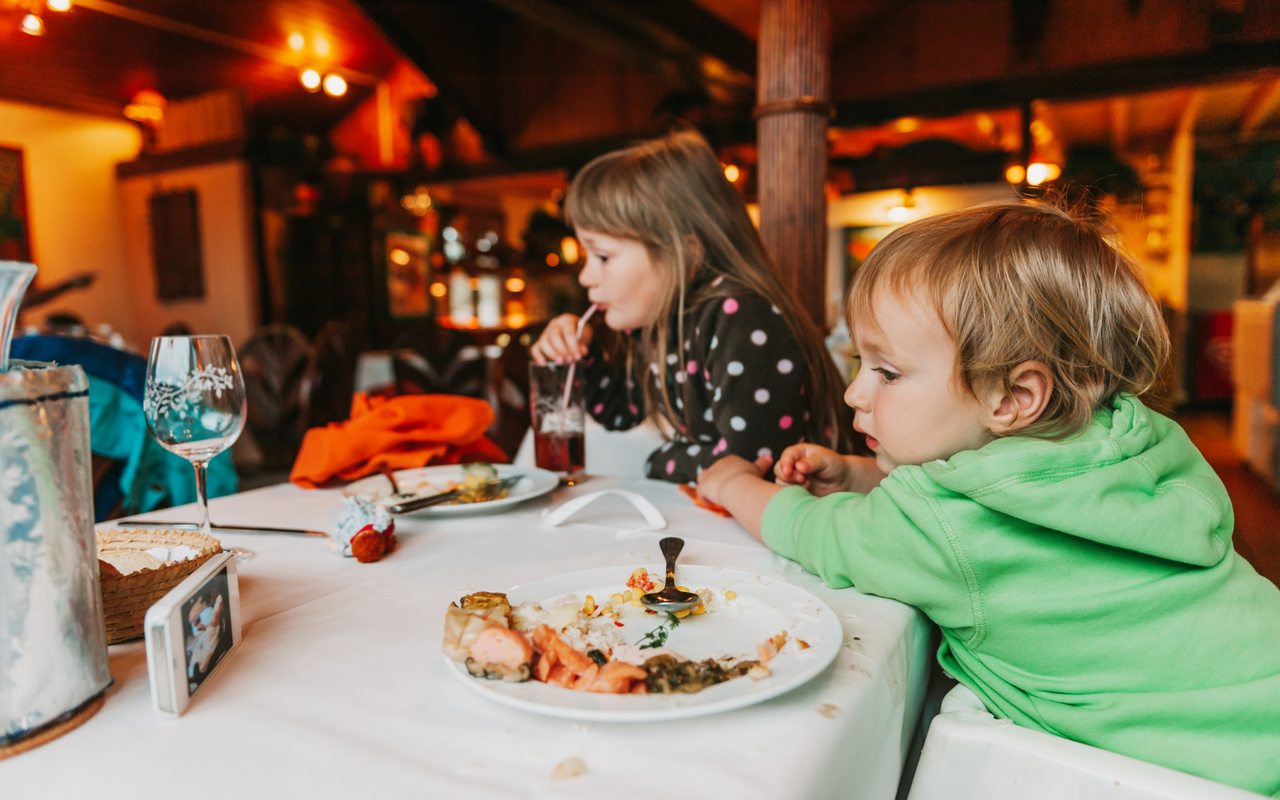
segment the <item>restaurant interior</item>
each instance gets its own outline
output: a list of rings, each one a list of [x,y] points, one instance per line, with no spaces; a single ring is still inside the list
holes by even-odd
[[[1280,0],[191,0],[0,0],[0,258],[38,266],[17,317],[13,357],[84,365],[91,389],[117,367],[105,350],[128,354],[143,375],[153,337],[220,334],[230,338],[245,383],[245,428],[226,453],[209,462],[207,481],[215,517],[222,499],[288,482],[309,430],[346,423],[358,403],[440,395],[476,398],[493,411],[485,434],[499,464],[531,459],[530,347],[554,317],[587,312],[590,300],[577,279],[587,252],[564,213],[571,180],[595,157],[674,130],[693,127],[708,141],[759,230],[783,282],[819,329],[846,382],[858,369],[842,305],[851,278],[877,243],[902,224],[985,203],[1049,200],[1087,209],[1139,264],[1171,334],[1172,364],[1145,401],[1180,422],[1225,484],[1235,508],[1235,549],[1265,578],[1280,583],[1280,60]],[[194,502],[188,463],[166,467],[130,446],[99,445],[112,421],[94,406],[92,469],[95,523]],[[486,784],[480,756],[431,779],[457,796],[579,796],[569,780],[526,794],[495,778]],[[846,796],[824,783],[848,780],[856,762],[786,789],[738,775],[745,796]],[[902,727],[881,796],[906,796],[923,728]],[[622,787],[642,773],[613,753],[589,768],[596,787]],[[254,623],[265,638],[290,591],[276,588]],[[241,602],[264,587],[250,560],[241,567]],[[690,778],[702,796],[720,796],[710,772]],[[485,724],[536,735],[486,708]],[[147,682],[139,643],[126,664]],[[810,724],[854,714],[833,704]],[[528,554],[529,563],[554,574],[550,559]],[[254,539],[260,565],[276,552]],[[507,571],[489,589],[526,579]],[[798,764],[816,775],[822,760]]]

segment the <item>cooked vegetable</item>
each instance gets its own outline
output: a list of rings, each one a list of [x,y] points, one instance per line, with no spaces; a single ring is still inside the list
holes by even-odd
[[[647,675],[646,684],[649,691],[655,693],[695,693],[710,686],[749,674],[759,663],[754,661],[722,663],[714,659],[707,659],[701,662],[681,661],[668,653],[647,659],[644,668]]]

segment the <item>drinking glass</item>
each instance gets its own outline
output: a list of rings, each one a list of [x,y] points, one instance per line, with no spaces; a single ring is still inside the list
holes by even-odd
[[[224,335],[161,337],[153,339],[149,358],[143,407],[150,434],[165,449],[190,461],[195,468],[201,533],[211,534],[208,506],[206,468],[211,459],[232,445],[242,431],[246,410],[245,389],[242,376],[231,341]],[[231,549],[240,558],[248,558],[253,552]]]
[[[553,364],[539,365],[531,363],[529,367],[530,379],[530,403],[534,436],[536,467],[556,473],[563,485],[572,485],[578,482],[584,465],[585,404],[581,376],[575,379],[573,365],[566,366]]]

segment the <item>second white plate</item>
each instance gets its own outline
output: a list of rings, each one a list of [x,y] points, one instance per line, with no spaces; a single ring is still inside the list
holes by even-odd
[[[786,629],[790,639],[803,639],[810,647],[802,650],[792,643],[768,663],[771,676],[757,681],[745,676],[690,694],[611,695],[577,691],[533,681],[514,683],[475,678],[459,663],[446,659],[448,667],[467,687],[496,702],[535,713],[576,720],[610,722],[644,722],[680,719],[718,713],[758,703],[797,688],[818,675],[836,658],[843,643],[843,628],[835,613],[819,598],[786,582],[736,570],[694,565],[677,565],[677,581],[690,589],[711,588],[719,599],[730,589],[738,596],[718,611],[686,619],[669,634],[665,646],[695,661],[724,654],[755,659],[756,645]],[[512,606],[527,600],[541,602],[573,593],[582,601],[588,593],[599,600],[621,591],[636,566],[620,566],[581,571],[529,582],[507,590]],[[624,616],[624,635],[634,643],[660,621],[638,611]]]
[[[408,514],[430,516],[458,516],[494,513],[549,492],[558,486],[558,478],[554,473],[536,468],[500,464],[494,466],[500,479],[519,474],[521,478],[504,498],[478,503],[431,506]],[[424,493],[435,487],[442,491],[449,481],[461,482],[463,466],[457,465],[442,465],[400,470],[394,473],[397,483],[403,492]],[[392,493],[388,480],[382,474],[359,479],[345,487],[342,493],[346,496],[356,496],[375,503],[386,504]]]

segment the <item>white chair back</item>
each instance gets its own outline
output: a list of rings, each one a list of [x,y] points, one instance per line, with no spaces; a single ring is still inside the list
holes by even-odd
[[[1177,771],[995,719],[972,691],[959,684],[944,697],[940,714],[932,720],[907,800],[1019,800],[1030,797],[1048,800],[1244,800],[1258,795]]]

